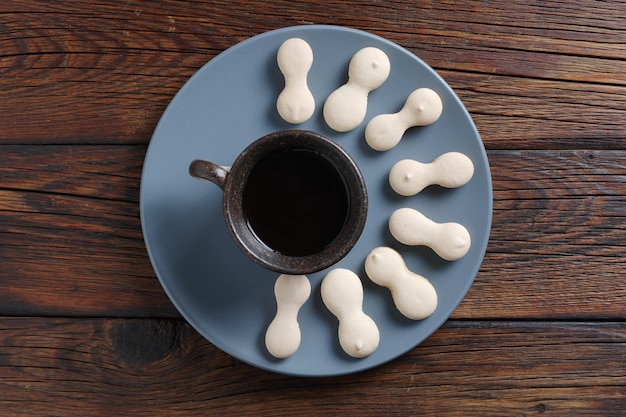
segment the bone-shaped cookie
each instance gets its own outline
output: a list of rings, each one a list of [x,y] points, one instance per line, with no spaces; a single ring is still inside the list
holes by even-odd
[[[464,154],[457,152],[449,152],[441,155],[429,163],[423,163],[410,159],[405,159],[398,162],[391,169],[389,175],[389,182],[392,188],[399,194],[405,196],[412,196],[418,193],[428,186],[435,184],[448,188],[456,188],[465,184],[472,178],[474,171],[474,167],[472,161]]]
[[[356,358],[362,358],[368,356],[378,347],[380,336],[376,323],[362,311],[363,297],[363,289],[361,281],[355,273],[346,269],[338,268],[330,271],[324,278],[321,285],[321,294],[324,303],[331,313],[335,315],[339,321],[338,334],[340,344],[343,350],[349,355]]]
[[[411,93],[408,97],[403,107],[398,113],[390,114],[382,114],[375,117],[366,125],[365,136],[366,142],[374,149],[380,151],[386,151],[396,146],[400,141],[407,130],[412,127],[419,126],[425,126],[434,123],[440,116],[442,112],[442,101],[438,94],[434,91],[428,88],[419,88]]]
[[[309,297],[311,291],[311,287],[308,278],[303,275],[288,275],[284,274],[279,276],[275,283],[274,290],[277,306],[277,311],[274,318],[268,327],[265,337],[266,346],[270,354],[277,358],[286,358],[296,352],[300,344],[301,338],[301,332],[297,317],[299,310]]]
[[[366,115],[369,92],[381,86],[390,74],[390,62],[387,56],[382,50],[372,47],[367,47],[358,51],[351,59],[348,73],[349,77],[348,82],[340,87],[329,95],[324,104],[323,113],[326,123],[333,129],[339,132],[346,132],[352,130],[361,124]]]
[[[284,77],[285,85],[277,100],[276,106],[279,113],[284,120],[294,124],[303,123],[311,117],[315,109],[315,101],[313,95],[308,87],[307,80],[307,75],[313,63],[313,53],[311,48],[307,42],[299,38],[292,38],[285,41],[280,47],[277,54],[277,60],[279,68]]]
[[[432,315],[438,305],[438,297],[435,289],[428,279],[409,270],[401,255],[393,249],[388,247],[378,247],[371,251],[365,260],[365,270],[368,276],[374,283],[386,287],[390,290],[394,303],[399,312],[409,319],[422,320]]]
[[[428,218],[418,211],[411,208],[402,208],[393,212],[389,220],[389,229],[392,235],[400,242],[404,244],[414,246],[423,245],[431,248],[442,258],[449,261],[457,260],[463,257],[469,250],[471,243],[470,235],[467,229],[457,222],[437,223]]]

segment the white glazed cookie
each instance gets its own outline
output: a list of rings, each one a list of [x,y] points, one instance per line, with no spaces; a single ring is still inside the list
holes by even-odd
[[[365,270],[368,276],[374,283],[388,288],[398,311],[408,318],[414,320],[422,320],[432,315],[436,309],[438,302],[437,292],[428,279],[409,270],[400,254],[396,251],[388,247],[378,247],[371,251],[365,262]]]
[[[354,273],[346,269],[338,268],[330,271],[323,280],[321,286],[321,293],[324,304],[339,320],[338,335],[340,344],[343,350],[349,355],[356,358],[362,358],[368,356],[378,347],[380,336],[378,328],[374,321],[362,311],[363,295],[363,288],[359,277]]]
[[[443,106],[440,96],[434,91],[428,88],[419,88],[411,93],[408,97],[403,107],[398,113],[392,114],[382,114],[375,117],[369,122],[366,128],[365,133],[366,142],[374,149],[380,151],[386,151],[396,146],[400,141],[407,129],[417,126],[425,126],[433,123],[438,120],[442,112]]]
[[[417,210],[410,208],[402,208],[393,212],[389,220],[389,229],[392,235],[400,242],[404,244],[414,246],[423,245],[431,248],[442,258],[449,261],[453,261],[462,258],[469,250],[471,243],[470,235],[466,228],[460,224],[455,222],[441,223],[437,223],[429,219]]]
[[[457,152],[449,152],[441,155],[429,163],[424,164],[414,160],[408,159],[402,160],[396,163],[389,172],[389,182],[393,190],[399,194],[405,196],[412,196],[418,193],[428,186],[435,184],[448,188],[456,188],[466,184],[472,178],[474,171],[474,166],[471,160],[464,154]]]
[[[299,38],[292,38],[285,41],[280,47],[277,54],[277,59],[278,65],[284,77],[285,82],[285,86],[278,98],[276,104],[277,109],[281,117],[286,121],[295,124],[303,123],[311,117],[315,109],[315,101],[313,95],[308,87],[307,80],[307,75],[313,63],[313,53],[311,48],[307,42]]]
[[[277,306],[277,312],[274,318],[268,327],[265,337],[266,346],[270,354],[277,358],[286,358],[296,352],[300,344],[301,338],[301,332],[297,317],[300,308],[306,302],[310,295],[311,287],[308,278],[303,275],[288,275],[284,274],[279,276],[275,283],[274,289]]]
[[[352,58],[349,65],[349,81],[329,95],[324,105],[323,112],[326,123],[333,129],[339,132],[346,132],[354,129],[361,124],[366,115],[369,92],[381,86],[390,74],[390,62],[386,54],[378,48],[367,47],[358,51]]]

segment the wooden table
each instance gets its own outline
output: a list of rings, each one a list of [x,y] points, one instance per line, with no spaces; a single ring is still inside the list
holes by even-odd
[[[621,1],[386,1],[382,2],[258,1],[85,1],[3,0],[0,11],[0,414],[10,416],[320,415],[575,416],[626,415],[626,4]],[[288,377],[259,370],[230,357],[202,338],[182,319],[161,288],[146,254],[139,218],[139,186],[144,155],[155,126],[169,101],[188,78],[216,54],[247,38],[280,27],[315,23],[348,26],[380,35],[412,51],[439,72],[463,100],[482,135],[491,165],[494,193],[493,228],[484,263],[466,299],[442,328],[408,354],[374,369],[349,376],[315,379]]]

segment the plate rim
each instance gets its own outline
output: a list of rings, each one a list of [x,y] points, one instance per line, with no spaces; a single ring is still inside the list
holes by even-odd
[[[491,170],[487,153],[481,136],[469,112],[456,93],[443,77],[418,56],[409,50],[379,35],[362,30],[344,26],[320,24],[309,24],[283,27],[264,32],[245,39],[223,50],[203,64],[193,75],[189,77],[170,100],[154,129],[145,154],[141,175],[139,199],[141,227],[145,246],[154,272],[161,286],[180,315],[204,338],[210,343],[227,354],[256,368],[280,374],[302,377],[329,377],[353,374],[377,367],[398,358],[421,344],[445,323],[463,300],[473,284],[483,262],[490,238],[493,218],[493,190]],[[450,313],[436,323],[431,331],[425,333],[421,340],[417,341],[407,349],[400,351],[395,355],[378,362],[335,373],[305,374],[304,373],[257,363],[246,358],[232,353],[206,335],[204,331],[188,313],[186,309],[172,294],[166,280],[157,267],[157,261],[147,235],[147,227],[145,215],[145,191],[144,182],[147,170],[146,166],[154,147],[153,140],[171,108],[176,104],[177,98],[181,95],[217,60],[224,59],[228,52],[234,49],[244,48],[250,43],[259,42],[268,37],[304,30],[327,30],[352,33],[357,35],[376,40],[393,48],[399,49],[424,67],[444,86],[452,92],[452,97],[457,103],[473,130],[472,135],[479,139],[479,150],[485,164],[486,172],[486,187],[488,196],[485,238],[480,247],[480,255],[476,260],[474,269],[460,292],[459,300],[449,307]]]

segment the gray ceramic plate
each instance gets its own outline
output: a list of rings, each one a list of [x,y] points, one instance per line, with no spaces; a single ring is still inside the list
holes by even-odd
[[[249,364],[279,373],[303,376],[326,376],[352,373],[380,365],[414,348],[445,322],[464,297],[480,267],[487,245],[491,223],[492,203],[491,177],[484,147],[471,118],[455,93],[432,69],[410,52],[382,38],[360,31],[338,27],[314,25],[281,29],[251,38],[225,51],[210,61],[189,80],[173,99],[156,128],[145,159],[140,196],[142,227],[150,258],[163,288],[182,315],[199,333],[222,350]],[[327,270],[310,275],[312,296],[299,313],[302,335],[301,347],[292,357],[277,361],[266,352],[263,335],[275,312],[273,286],[277,274],[260,268],[240,252],[227,234],[221,210],[222,196],[218,186],[189,177],[187,168],[193,159],[200,158],[227,165],[253,140],[273,131],[294,127],[316,131],[330,136],[346,149],[358,163],[366,178],[370,202],[368,219],[362,236],[352,251],[335,266],[355,271],[364,283],[364,310],[379,325],[381,340],[378,349],[366,359],[354,359],[342,352],[337,339],[337,321],[321,302],[320,283]],[[322,106],[327,96],[346,81],[348,64],[354,53],[366,46],[379,47],[389,56],[392,71],[386,82],[369,96],[368,112],[364,123],[353,131],[339,134],[327,127],[323,119]],[[395,310],[389,292],[369,281],[362,268],[366,255],[376,246],[390,246],[400,251],[410,269],[430,279],[439,293],[439,305],[434,315],[423,321],[409,321]],[[394,241],[387,229],[388,217],[396,208],[414,207],[437,222],[456,221],[466,226],[472,236],[472,246],[465,258],[452,262],[442,261],[429,249],[404,246]],[[309,121],[296,126],[283,122],[275,108],[275,101],[284,83],[276,62],[276,53],[282,42],[291,37],[302,37],[312,46],[315,60],[308,77],[309,86],[316,99],[316,112]],[[387,176],[391,166],[400,159],[410,158],[427,163],[447,151],[459,151],[469,156],[475,165],[475,173],[468,185],[452,190],[434,186],[413,197],[399,197],[389,188]],[[398,112],[410,92],[419,87],[430,87],[442,97],[444,111],[440,119],[432,126],[410,129],[396,148],[384,153],[372,151],[364,141],[365,124],[377,114]]]

